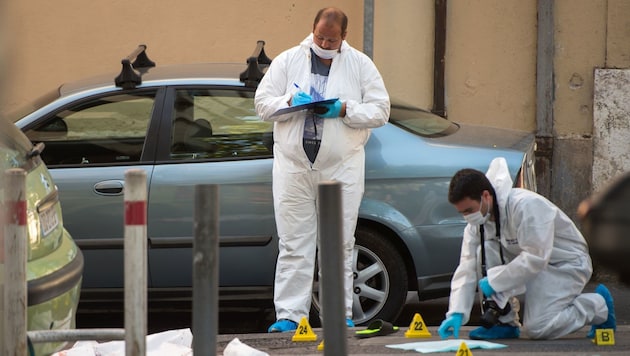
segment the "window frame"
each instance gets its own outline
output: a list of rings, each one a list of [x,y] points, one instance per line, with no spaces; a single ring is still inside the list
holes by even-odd
[[[73,108],[84,106],[89,103],[109,97],[113,96],[147,94],[154,93],[154,97],[153,110],[150,117],[140,157],[137,161],[110,162],[92,163],[88,165],[79,163],[65,164],[58,164],[51,162],[45,162],[49,168],[76,168],[144,165],[149,164],[155,160],[155,152],[156,144],[153,139],[158,131],[160,120],[156,118],[162,115],[165,87],[148,87],[144,88],[131,90],[118,90],[103,92],[78,99],[67,103],[46,114],[22,129],[26,133],[36,127],[55,119],[60,114],[66,111],[72,111]],[[58,141],[61,145],[65,141]],[[41,141],[33,141],[34,144]],[[44,148],[44,157],[46,152]]]
[[[178,91],[185,90],[193,91],[198,90],[210,91],[215,90],[227,91],[248,92],[252,94],[252,98],[256,88],[249,88],[241,86],[215,85],[174,85],[167,88],[164,103],[163,113],[161,120],[160,129],[158,135],[160,144],[158,146],[156,152],[156,164],[172,164],[198,162],[211,162],[241,160],[262,159],[273,158],[271,150],[268,155],[246,156],[222,157],[195,158],[191,155],[190,159],[171,159],[171,149],[172,121],[174,115],[176,95]],[[273,124],[270,133],[270,138],[272,141]]]

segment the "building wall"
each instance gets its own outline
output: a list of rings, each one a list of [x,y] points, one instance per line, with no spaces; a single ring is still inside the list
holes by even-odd
[[[629,50],[627,44],[630,25],[630,7],[628,1],[618,0],[562,0],[556,2],[555,10],[556,22],[555,38],[556,44],[556,51],[554,60],[556,84],[554,106],[554,129],[555,143],[553,153],[551,199],[564,209],[575,219],[577,206],[579,202],[597,191],[607,183],[608,179],[623,173],[623,165],[617,165],[614,158],[608,162],[601,162],[603,155],[593,153],[599,151],[594,145],[594,115],[597,110],[594,103],[595,81],[594,74],[596,68],[617,67],[628,67],[630,63]],[[618,145],[613,138],[619,133],[604,133],[598,132],[598,145]],[[610,92],[612,88],[601,88],[600,92]],[[605,174],[601,174],[599,167],[605,167]]]
[[[434,0],[407,0],[385,1],[376,0],[374,12],[374,60],[378,66],[391,96],[427,109],[431,109],[433,97],[433,67],[434,45]]]
[[[62,0],[51,2],[11,1],[7,4],[10,14],[14,74],[12,78],[12,88],[7,97],[9,106],[23,104],[33,97],[46,92],[63,82],[96,74],[120,71],[120,60],[141,44],[147,44],[149,57],[159,65],[189,62],[244,62],[254,49],[257,40],[266,40],[266,53],[272,58],[286,48],[296,45],[310,33],[316,11],[329,3],[320,1],[252,0],[184,0],[176,2],[163,0],[137,1],[112,0],[97,2],[88,2],[80,0]],[[363,37],[363,0],[338,0],[334,3],[344,10],[349,18],[348,41],[361,50]]]
[[[450,120],[530,131],[535,131],[536,59],[536,1],[506,0],[458,0],[448,2],[446,70],[447,113]]]
[[[285,49],[298,43],[311,31],[313,18],[317,10],[330,2],[299,0],[185,0],[178,2],[160,0],[131,2],[120,0],[87,3],[81,0],[61,0],[53,2],[9,1],[6,6],[9,45],[3,48],[10,62],[2,68],[11,68],[3,83],[6,89],[3,107],[9,109],[22,105],[64,82],[103,72],[119,72],[121,60],[139,44],[147,44],[149,57],[159,65],[188,62],[221,61],[244,61],[251,53],[257,40],[266,40],[266,53],[272,58]],[[445,95],[447,117],[454,121],[536,132],[537,5],[539,0],[446,0],[447,6]],[[595,68],[630,68],[630,0],[554,0],[554,95],[547,99],[553,102],[553,152],[550,165],[551,189],[545,194],[572,215],[579,200],[591,194],[593,157],[593,74]],[[374,0],[374,30],[373,57],[392,96],[427,109],[433,106],[434,0]],[[359,50],[363,48],[363,0],[339,0],[334,3],[349,15],[348,41]]]

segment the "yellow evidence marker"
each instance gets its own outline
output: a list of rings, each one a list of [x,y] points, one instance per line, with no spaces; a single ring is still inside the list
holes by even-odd
[[[318,344],[317,350],[319,351],[323,351],[324,349],[324,343],[323,339],[319,345]]]
[[[614,329],[597,329],[596,332],[596,336],[594,341],[596,345],[615,345],[614,333]]]
[[[415,313],[412,321],[408,329],[405,333],[405,337],[410,338],[427,338],[432,336],[426,327],[426,325],[423,320],[419,313]]]
[[[466,343],[462,341],[459,348],[456,353],[456,356],[473,356],[472,352],[471,352]]]
[[[302,318],[291,340],[295,342],[298,341],[317,341],[317,335],[313,331],[306,317],[302,317]]]

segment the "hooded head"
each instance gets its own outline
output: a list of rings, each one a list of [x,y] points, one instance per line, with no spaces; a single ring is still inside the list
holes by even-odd
[[[466,217],[471,214],[480,215],[484,217],[489,215],[491,221],[498,221],[499,209],[499,205],[503,205],[511,187],[512,183],[507,166],[507,163],[504,158],[498,157],[491,162],[487,173],[468,168],[460,170],[453,176],[450,183],[448,196],[449,202],[455,206],[458,211]]]

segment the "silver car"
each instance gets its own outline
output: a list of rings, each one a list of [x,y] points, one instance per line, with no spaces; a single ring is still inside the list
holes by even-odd
[[[194,187],[200,184],[220,184],[220,299],[271,299],[278,242],[274,218],[271,186],[273,125],[256,117],[253,100],[256,86],[269,62],[259,41],[256,53],[244,64],[198,64],[155,66],[141,46],[123,62],[121,72],[63,85],[37,101],[29,112],[13,118],[33,143],[44,142],[46,147],[42,155],[59,187],[66,225],[85,254],[82,302],[94,296],[116,298],[123,295],[123,206],[124,172],[130,168],[145,169],[148,179],[148,239],[149,297],[153,300],[191,295]],[[392,100],[391,119],[385,126],[374,130],[366,147],[366,186],[356,233],[354,322],[362,325],[376,318],[393,321],[404,306],[409,291],[415,291],[421,300],[449,295],[449,282],[458,260],[464,221],[446,198],[450,177],[463,166],[485,170],[493,157],[506,157],[516,185],[535,190],[534,163],[534,138],[532,133],[456,124],[424,110]],[[319,309],[315,285],[314,312]],[[137,53],[136,63],[129,63]]]

